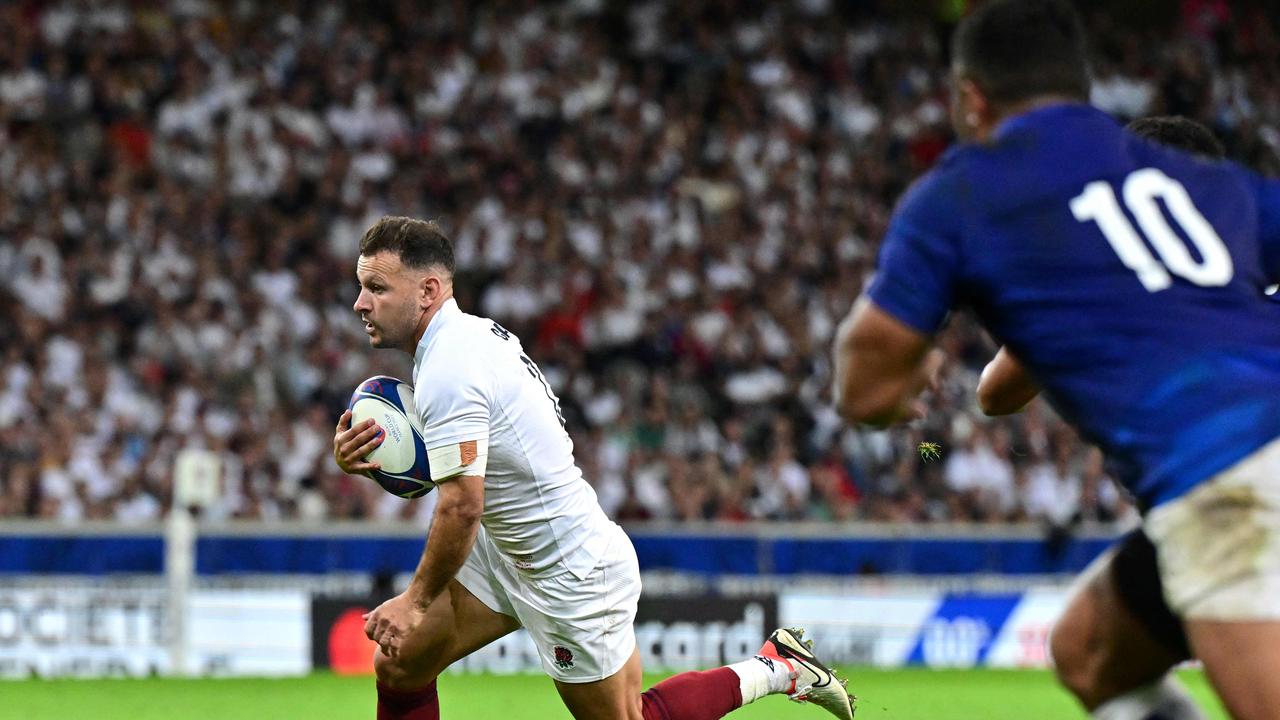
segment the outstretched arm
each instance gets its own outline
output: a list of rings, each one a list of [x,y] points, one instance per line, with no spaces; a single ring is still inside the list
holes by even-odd
[[[401,643],[424,617],[426,608],[439,596],[461,568],[474,545],[484,507],[484,480],[482,476],[468,475],[442,482],[438,486],[439,497],[426,546],[408,589],[403,593],[385,602],[366,616],[365,633],[381,646],[387,656],[396,657]]]
[[[924,416],[924,407],[915,399],[920,391],[933,382],[944,361],[942,351],[930,349],[930,338],[887,313],[864,296],[855,305],[838,330],[834,352],[835,384],[834,392],[837,411],[848,422],[883,426]]]
[[[413,604],[424,609],[441,594],[460,569],[470,552],[477,536],[484,507],[484,478],[480,476],[463,476],[438,484],[439,498],[425,550],[406,592]]]
[[[1006,347],[1001,347],[995,357],[986,366],[981,375],[977,391],[977,397],[982,411],[989,416],[1005,415],[1019,412],[1039,394],[1040,388],[1018,359],[1009,352]]]

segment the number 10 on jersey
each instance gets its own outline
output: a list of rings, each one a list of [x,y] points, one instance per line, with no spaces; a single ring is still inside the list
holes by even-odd
[[[1081,222],[1095,222],[1124,265],[1134,271],[1145,289],[1155,293],[1172,285],[1171,273],[1200,286],[1211,287],[1224,286],[1232,280],[1234,268],[1229,251],[1216,231],[1195,206],[1182,184],[1155,168],[1146,168],[1127,175],[1122,188],[1124,204],[1136,219],[1142,231],[1141,236],[1122,211],[1111,184],[1102,180],[1091,182],[1069,204],[1074,217]],[[1162,200],[1169,213],[1195,247],[1201,259],[1197,262],[1186,245],[1172,229],[1156,200]],[[1159,260],[1151,254],[1142,236],[1157,252]]]

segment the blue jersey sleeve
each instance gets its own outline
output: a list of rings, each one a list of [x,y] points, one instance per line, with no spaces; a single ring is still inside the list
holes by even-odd
[[[1262,254],[1263,271],[1272,282],[1280,282],[1280,182],[1251,174],[1251,178],[1258,210],[1258,221],[1259,241]]]
[[[876,273],[866,293],[877,306],[904,323],[925,334],[932,334],[941,326],[956,300],[956,280],[959,270],[959,235],[960,219],[958,208],[952,208],[939,176],[931,173],[908,191],[894,213],[880,251]]]

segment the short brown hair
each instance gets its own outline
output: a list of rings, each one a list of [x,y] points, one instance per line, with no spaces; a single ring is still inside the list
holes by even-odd
[[[364,256],[370,256],[382,251],[394,252],[405,266],[417,268],[425,268],[434,265],[442,266],[451,276],[456,269],[452,245],[437,223],[403,216],[384,216],[366,231],[359,244],[359,253]]]

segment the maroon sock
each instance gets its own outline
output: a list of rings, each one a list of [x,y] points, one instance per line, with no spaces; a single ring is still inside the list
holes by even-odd
[[[740,706],[742,702],[740,679],[736,672],[726,666],[713,670],[678,674],[659,683],[642,695],[643,720],[717,720]]]
[[[414,690],[397,690],[377,682],[377,720],[440,720],[439,704],[436,681],[433,680],[428,686]]]

